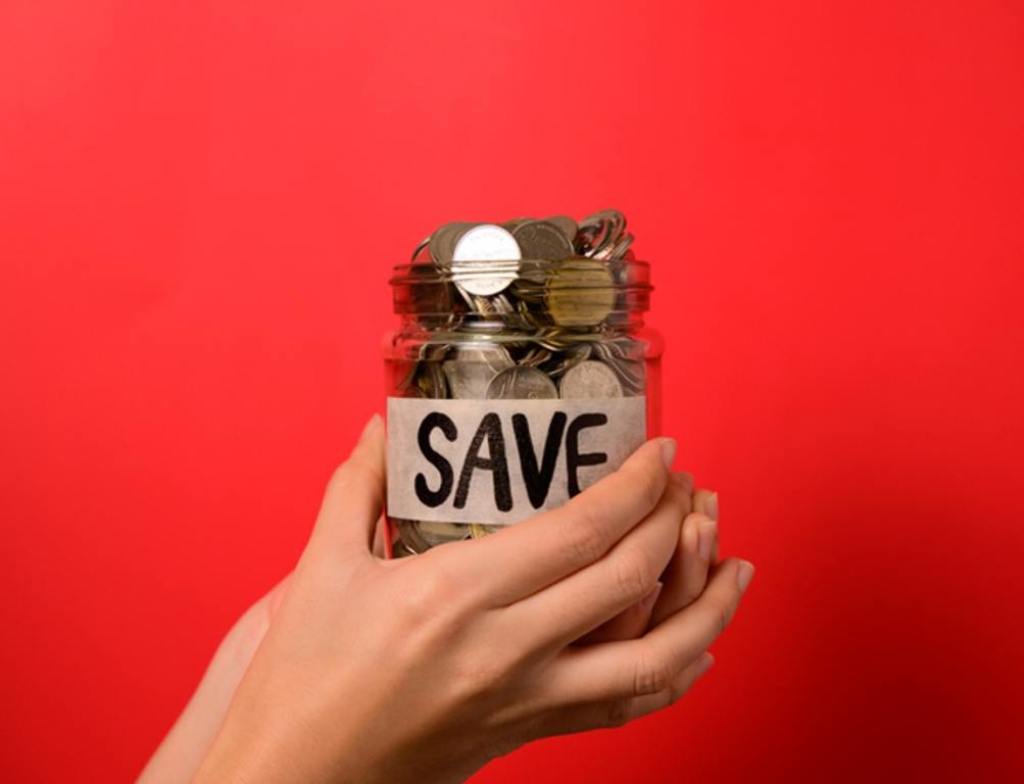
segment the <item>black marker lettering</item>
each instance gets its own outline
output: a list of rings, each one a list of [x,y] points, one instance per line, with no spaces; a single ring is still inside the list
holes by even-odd
[[[457,428],[453,421],[443,413],[433,412],[424,417],[418,430],[417,439],[420,450],[424,456],[440,473],[440,485],[436,491],[430,490],[425,477],[421,472],[416,475],[414,485],[416,495],[422,503],[432,508],[442,505],[451,492],[454,481],[454,473],[450,463],[432,448],[430,441],[431,432],[436,428],[441,430],[448,441],[453,442],[457,439]]]
[[[539,469],[529,428],[529,421],[524,414],[518,413],[511,417],[524,481],[530,502],[534,509],[541,508],[549,491],[567,418],[564,412],[559,411],[554,414],[549,425]]]
[[[511,487],[505,450],[504,438],[499,417],[494,413],[488,413],[483,417],[468,449],[462,469],[454,502],[455,508],[461,509],[465,507],[473,471],[478,468],[492,471],[495,505],[501,511],[506,512],[512,509]],[[485,436],[488,442],[489,458],[480,458],[479,451]]]
[[[607,416],[602,413],[588,413],[577,416],[569,425],[566,437],[566,461],[568,477],[568,493],[571,498],[577,495],[581,492],[579,485],[577,472],[579,467],[603,464],[608,460],[606,452],[579,453],[579,432],[585,428],[601,426],[607,423]]]

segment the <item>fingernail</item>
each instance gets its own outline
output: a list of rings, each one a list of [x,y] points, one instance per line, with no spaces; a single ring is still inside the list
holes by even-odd
[[[753,578],[754,572],[754,566],[749,562],[745,561],[741,561],[737,568],[736,578],[738,587],[741,593],[745,591]]]
[[[674,459],[677,447],[675,439],[669,438],[661,438],[661,455],[666,469],[670,469]]]
[[[697,663],[696,676],[698,678],[707,672],[714,664],[714,657],[709,653],[705,652]]]
[[[364,439],[381,427],[383,423],[382,417],[378,413],[374,413],[366,423],[361,434],[360,439]]]
[[[663,583],[659,580],[651,591],[640,603],[641,609],[645,611],[653,607],[659,596],[663,588]]]
[[[698,554],[701,560],[710,561],[714,539],[716,524],[715,519],[709,519],[701,522],[698,528]]]
[[[719,518],[719,502],[717,492],[715,492],[706,497],[703,511],[708,517],[717,522]]]

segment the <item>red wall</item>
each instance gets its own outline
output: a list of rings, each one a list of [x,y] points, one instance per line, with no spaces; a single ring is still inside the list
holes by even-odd
[[[0,563],[0,734],[5,781],[125,780],[135,774],[182,705],[228,623],[292,564],[306,537],[325,480],[370,412],[384,408],[379,336],[392,324],[388,272],[438,222],[618,207],[626,212],[657,282],[652,322],[666,334],[664,424],[681,439],[681,462],[722,495],[724,548],[749,556],[760,569],[743,612],[717,650],[719,665],[680,706],[621,731],[544,742],[489,767],[480,782],[1006,781],[1024,772],[1020,740],[1024,515],[1021,474],[1024,331],[1024,8],[1013,2],[566,2],[314,3],[7,0],[0,8],[0,493],[4,539]]]

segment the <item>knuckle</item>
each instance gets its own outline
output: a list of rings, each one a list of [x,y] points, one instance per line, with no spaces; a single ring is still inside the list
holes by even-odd
[[[642,696],[659,693],[670,687],[674,673],[669,663],[649,656],[638,659],[635,666],[633,690],[634,696]]]
[[[656,582],[656,576],[653,572],[650,562],[642,553],[630,553],[616,569],[616,583],[624,601],[638,601],[648,594]]]
[[[653,508],[657,505],[661,498],[664,490],[664,486],[659,475],[649,470],[639,471],[636,478],[637,482],[637,491],[645,504],[649,508]]]
[[[507,675],[506,669],[492,660],[485,660],[476,658],[472,662],[461,668],[458,678],[461,683],[462,700],[467,701],[478,698],[491,696],[499,692],[505,682]]]
[[[594,562],[604,555],[606,548],[605,536],[599,519],[591,507],[587,505],[581,505],[572,519],[567,520],[563,530],[567,551],[571,553],[577,562],[587,564]]]

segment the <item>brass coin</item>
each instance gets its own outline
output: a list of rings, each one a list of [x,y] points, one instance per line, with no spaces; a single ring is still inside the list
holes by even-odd
[[[555,271],[548,282],[545,298],[550,317],[560,326],[595,326],[601,323],[614,308],[616,293],[612,275],[603,262],[595,260],[574,259]]]

